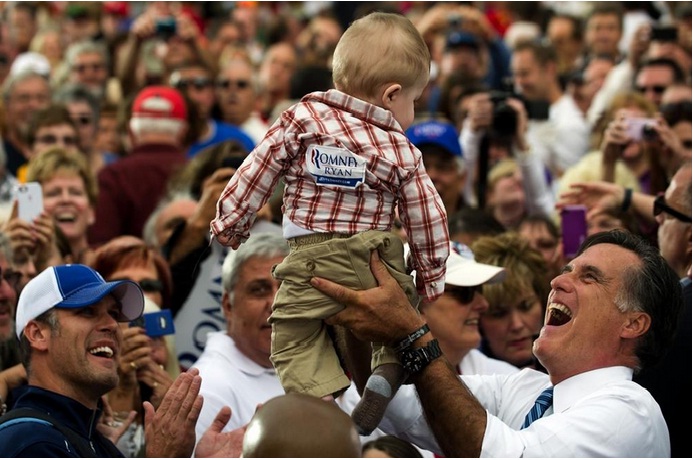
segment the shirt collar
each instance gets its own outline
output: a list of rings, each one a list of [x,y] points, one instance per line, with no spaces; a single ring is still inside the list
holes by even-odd
[[[570,408],[573,403],[603,387],[611,383],[620,382],[627,380],[631,382],[633,375],[633,369],[623,366],[606,367],[582,373],[561,382],[554,387],[553,411],[556,413],[562,412]]]

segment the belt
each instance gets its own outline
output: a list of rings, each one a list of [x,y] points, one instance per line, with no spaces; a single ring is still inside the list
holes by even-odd
[[[350,238],[353,234],[343,233],[336,233],[329,232],[325,233],[315,233],[287,239],[290,249],[296,249],[300,247],[318,244],[327,241],[334,239],[343,239]]]

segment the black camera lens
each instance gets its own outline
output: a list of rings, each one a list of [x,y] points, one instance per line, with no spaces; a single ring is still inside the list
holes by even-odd
[[[645,125],[642,130],[643,138],[643,139],[648,140],[654,140],[658,138],[657,133],[654,127],[649,125]]]

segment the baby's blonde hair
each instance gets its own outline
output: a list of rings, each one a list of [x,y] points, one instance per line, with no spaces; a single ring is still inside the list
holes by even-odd
[[[342,36],[336,47],[333,58],[333,79],[335,88],[348,94],[368,98],[376,97],[380,87],[387,83],[400,83],[405,90],[419,84],[423,85],[429,80],[430,54],[425,42],[410,20],[399,14],[375,12],[354,21]]]

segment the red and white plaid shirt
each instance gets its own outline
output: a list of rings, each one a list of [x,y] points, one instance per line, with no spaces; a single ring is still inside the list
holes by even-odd
[[[211,223],[211,232],[221,243],[235,248],[249,237],[249,231],[258,211],[270,197],[280,177],[284,177],[286,185],[283,200],[283,216],[294,224],[311,232],[332,232],[352,234],[368,230],[389,230],[393,223],[395,205],[412,250],[410,264],[418,273],[420,291],[430,302],[443,292],[445,281],[445,263],[449,253],[449,240],[445,208],[423,165],[420,151],[410,143],[390,111],[335,90],[310,94],[284,112],[230,180],[217,203],[217,216]],[[348,174],[355,171],[362,171],[363,184],[341,182],[340,174]],[[323,161],[336,151],[335,158],[347,160],[345,168],[339,168],[346,163]],[[330,171],[327,183],[319,183],[323,171]],[[362,166],[354,166],[353,156]]]

